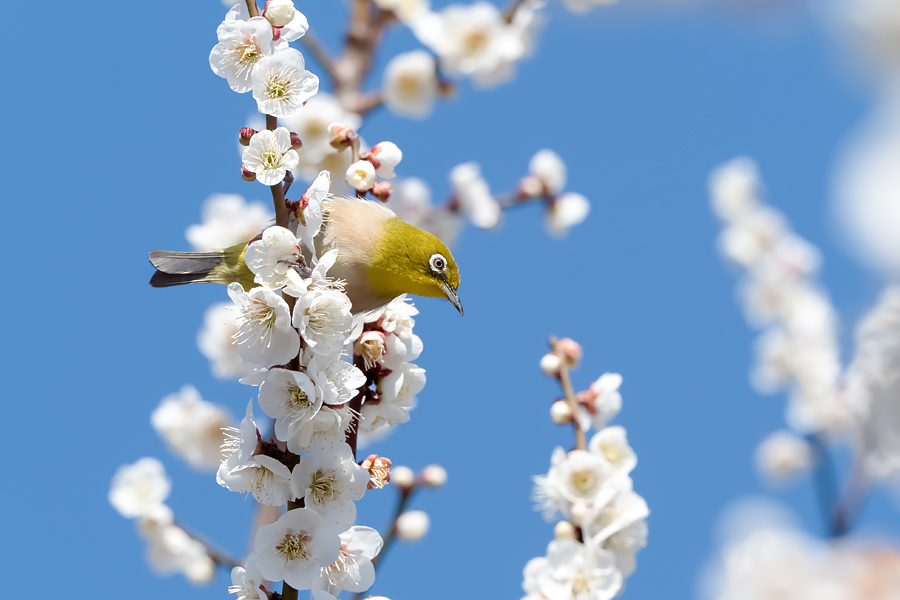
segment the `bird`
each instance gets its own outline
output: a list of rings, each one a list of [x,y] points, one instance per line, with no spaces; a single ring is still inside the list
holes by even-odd
[[[324,223],[315,240],[317,258],[334,248],[338,250],[336,263],[327,271],[330,278],[344,280],[344,291],[351,301],[353,314],[365,313],[381,308],[402,294],[446,298],[463,316],[463,308],[457,292],[460,282],[459,268],[448,248],[436,236],[404,221],[381,203],[363,199],[344,197],[332,197],[323,202]],[[258,285],[254,280],[254,274],[244,262],[244,253],[253,239],[224,249],[208,252],[181,252],[154,250],[149,253],[150,262],[157,270],[150,280],[150,286],[162,288],[197,283],[239,284],[247,291]]]

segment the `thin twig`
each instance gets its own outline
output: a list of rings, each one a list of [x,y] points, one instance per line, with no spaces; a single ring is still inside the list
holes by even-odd
[[[379,90],[367,93],[361,97],[356,107],[352,112],[362,115],[365,115],[382,106],[383,102],[383,95]]]
[[[383,545],[381,551],[372,560],[373,567],[377,569],[378,565],[394,542],[397,534],[397,520],[403,513],[417,487],[408,490],[404,489],[400,489],[400,496],[392,518],[391,525],[387,533],[383,538]],[[362,592],[358,592],[353,596],[354,600],[360,600],[363,596]]]
[[[316,61],[328,74],[332,81],[333,88],[337,77],[336,67],[334,60],[323,47],[312,32],[309,29],[298,41],[305,46]]]
[[[808,440],[816,453],[817,465],[813,475],[819,508],[824,527],[828,535],[833,538],[842,537],[846,532],[846,520],[842,517],[836,518],[839,494],[839,478],[836,466],[826,445],[818,435],[808,435]]]
[[[550,340],[551,349],[557,357],[559,361],[559,380],[570,409],[575,439],[575,447],[579,450],[586,450],[586,436],[584,431],[581,427],[578,418],[579,407],[577,399],[574,393],[569,375],[569,371],[565,355],[558,346],[558,342],[555,337],[551,337]]]
[[[508,24],[512,22],[516,14],[519,9],[527,0],[515,0],[511,6],[506,10],[504,14],[504,18]]]
[[[246,0],[246,4],[251,18],[254,17],[259,16],[258,8],[255,0]]]

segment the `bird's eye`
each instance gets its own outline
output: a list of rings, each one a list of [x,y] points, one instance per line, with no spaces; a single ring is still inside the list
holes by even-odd
[[[430,265],[433,271],[438,272],[443,272],[446,267],[446,259],[442,255],[438,254],[434,254],[430,259]]]

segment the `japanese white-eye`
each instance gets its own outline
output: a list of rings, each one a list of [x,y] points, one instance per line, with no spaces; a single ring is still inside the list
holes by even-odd
[[[338,249],[337,262],[328,270],[328,276],[345,281],[345,292],[352,302],[354,315],[378,308],[404,293],[422,296],[445,298],[463,315],[463,310],[457,292],[460,281],[459,269],[450,251],[437,237],[403,221],[380,203],[352,198],[330,198],[325,205],[325,218],[321,232],[315,238],[316,254],[320,256],[334,248]],[[150,262],[157,270],[149,282],[153,287],[167,287],[195,283],[240,283],[247,292],[256,285],[253,272],[245,265],[244,254],[252,239],[223,250],[191,253],[185,252],[151,251]]]

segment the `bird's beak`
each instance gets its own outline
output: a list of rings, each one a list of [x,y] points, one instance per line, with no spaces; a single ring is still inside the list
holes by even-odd
[[[443,288],[448,299],[453,306],[459,311],[460,315],[463,315],[463,308],[460,301],[459,297],[455,289],[451,287],[448,283],[444,283]]]

